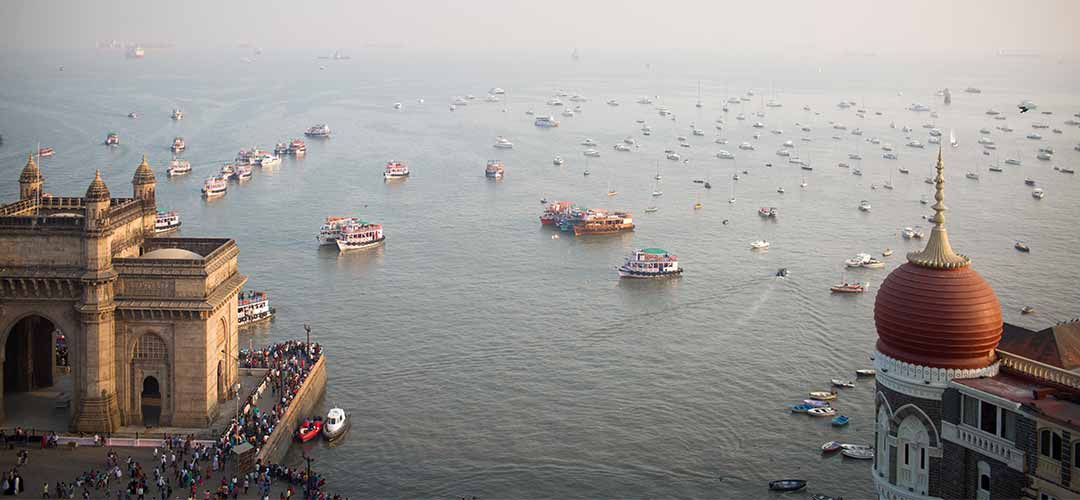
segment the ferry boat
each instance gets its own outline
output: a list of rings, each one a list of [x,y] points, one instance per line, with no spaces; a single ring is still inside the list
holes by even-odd
[[[281,156],[289,154],[289,148],[288,144],[284,143],[277,143],[273,151],[274,155]]]
[[[295,156],[303,156],[306,152],[306,144],[303,140],[299,139],[293,139],[290,143],[288,147],[288,153]]]
[[[634,251],[618,269],[619,277],[624,278],[634,278],[643,279],[668,277],[681,275],[683,269],[679,267],[678,257],[660,248],[647,248]]]
[[[251,179],[253,174],[253,170],[252,166],[248,165],[240,165],[235,167],[234,177],[239,181],[245,181]]]
[[[559,122],[549,115],[550,116],[539,116],[535,118],[534,123],[535,127],[546,128],[554,128],[559,126]]]
[[[328,216],[320,229],[317,240],[321,246],[326,245],[336,245],[337,240],[340,235],[343,228],[350,224],[359,223],[359,219],[354,217],[334,216]]]
[[[247,291],[238,293],[237,300],[238,327],[242,328],[260,322],[271,319],[276,310],[270,306],[268,294],[258,291]]]
[[[174,108],[172,111],[171,118],[176,121],[179,121],[183,119],[184,115],[184,113],[178,108]]]
[[[557,201],[547,205],[544,211],[539,218],[542,225],[556,225],[560,219],[564,219],[573,208],[573,202]]]
[[[362,221],[347,224],[342,230],[336,242],[340,252],[345,252],[351,250],[358,250],[372,248],[382,244],[385,240],[383,233],[383,229],[381,224],[373,224]]]
[[[204,185],[202,189],[203,197],[210,198],[226,195],[228,183],[226,178],[218,176],[208,178],[204,181]]]
[[[389,180],[404,178],[409,176],[410,172],[408,167],[404,162],[396,161],[388,161],[385,166],[384,179]]]
[[[172,176],[177,176],[186,174],[191,172],[191,167],[190,162],[184,159],[179,159],[174,157],[170,162],[167,171],[167,175]]]
[[[502,178],[504,174],[504,167],[501,161],[497,160],[488,160],[486,165],[485,172],[486,177],[491,178]]]
[[[109,132],[105,140],[104,144],[108,146],[116,146],[120,144],[119,135],[115,132]]]
[[[494,145],[492,146],[498,149],[513,149],[513,143],[508,139],[502,136],[498,136]]]
[[[260,151],[250,157],[250,164],[266,168],[274,167],[281,164],[281,158],[274,154],[272,154],[262,151]]]
[[[609,212],[601,210],[591,210],[584,217],[581,223],[574,225],[573,229],[575,236],[592,235],[615,234],[624,231],[633,230],[635,226],[633,220],[632,214],[625,212]]]
[[[38,154],[39,158],[44,157],[49,157],[53,156],[55,152],[53,147],[43,147],[39,149]]]
[[[331,135],[331,131],[327,124],[316,124],[309,128],[305,132],[305,136],[319,138],[329,138]]]
[[[179,214],[175,211],[158,211],[156,215],[155,224],[155,233],[166,233],[178,229],[181,225]]]
[[[234,177],[236,171],[236,167],[232,164],[226,164],[221,167],[220,172],[221,177],[225,178],[226,180],[230,179]]]
[[[186,149],[186,144],[185,140],[181,137],[175,137],[171,149],[173,153],[177,153],[182,152]]]

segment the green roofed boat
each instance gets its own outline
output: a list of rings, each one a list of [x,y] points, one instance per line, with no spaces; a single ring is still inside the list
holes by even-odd
[[[679,266],[678,257],[660,248],[643,248],[635,251],[628,257],[623,265],[617,269],[621,278],[656,278],[676,276],[680,275],[683,270]]]

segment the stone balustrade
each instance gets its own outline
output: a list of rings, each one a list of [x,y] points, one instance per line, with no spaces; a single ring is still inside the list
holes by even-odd
[[[1074,389],[1080,389],[1080,375],[1060,368],[999,350],[997,352],[1002,366],[1007,369],[1042,380]]]

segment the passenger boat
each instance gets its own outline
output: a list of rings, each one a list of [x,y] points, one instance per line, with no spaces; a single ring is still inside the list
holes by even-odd
[[[372,248],[383,244],[385,240],[382,225],[369,223],[362,221],[347,224],[341,231],[340,235],[336,241],[339,251],[343,252],[351,250],[359,250]]]
[[[305,136],[317,138],[329,138],[331,135],[331,131],[327,124],[316,124],[309,128],[305,132]]]
[[[1016,241],[1014,245],[1014,248],[1019,251],[1027,253],[1027,252],[1031,252],[1029,246],[1025,243],[1021,241]]]
[[[805,480],[793,479],[785,479],[781,480],[769,481],[769,489],[775,491],[796,491],[806,487],[807,482]]]
[[[38,156],[39,158],[44,157],[49,157],[53,156],[55,152],[53,147],[43,147],[39,149]]]
[[[758,211],[758,215],[762,217],[777,217],[778,213],[776,207],[761,207]]]
[[[306,152],[306,145],[304,141],[300,139],[293,139],[290,143],[288,147],[288,153],[295,156],[303,156]]]
[[[766,240],[758,240],[750,243],[751,248],[755,250],[761,250],[770,248],[770,243]]]
[[[179,121],[183,119],[184,115],[184,113],[178,108],[174,108],[172,111],[171,118],[176,121]]]
[[[327,216],[317,235],[317,240],[320,245],[336,245],[337,240],[340,235],[343,228],[352,223],[359,223],[359,218],[354,217],[334,216]]]
[[[384,180],[391,180],[409,177],[410,173],[408,166],[403,162],[397,161],[388,161],[385,166],[384,173]]]
[[[202,189],[203,196],[207,198],[211,198],[226,195],[228,183],[226,178],[218,176],[208,178],[204,181],[204,185]]]
[[[851,447],[847,448],[844,448],[841,452],[844,456],[855,459],[864,460],[870,460],[874,458],[874,449],[867,447]]]
[[[249,165],[240,165],[236,167],[233,176],[239,181],[243,181],[250,180],[253,174],[253,168]]]
[[[289,154],[289,145],[285,143],[277,143],[273,151],[274,155],[281,156]]]
[[[235,166],[232,164],[226,164],[221,167],[220,173],[221,177],[222,177],[228,180],[234,177],[235,173]]]
[[[589,210],[584,216],[580,223],[573,225],[574,236],[615,234],[625,231],[629,231],[633,230],[635,226],[633,220],[632,214],[625,212],[610,212],[603,210]]]
[[[498,149],[513,149],[513,143],[508,139],[504,137],[500,136],[496,138],[496,141],[493,146]]]
[[[330,409],[324,422],[322,431],[325,438],[329,441],[333,441],[343,436],[348,429],[350,421],[347,416],[344,410],[339,407]]]
[[[189,161],[184,159],[179,159],[174,157],[170,162],[167,171],[167,175],[172,176],[177,176],[186,174],[191,172],[191,166]]]
[[[117,146],[120,144],[119,135],[115,132],[109,132],[105,140],[104,144],[108,146]]]
[[[181,137],[175,137],[171,149],[173,153],[178,153],[183,152],[186,148],[186,144],[185,140]]]
[[[573,207],[573,203],[571,202],[556,201],[547,205],[544,211],[539,218],[542,225],[554,225],[558,222],[560,218],[564,218],[571,210]]]
[[[683,270],[679,265],[677,257],[660,248],[646,248],[637,250],[627,258],[624,264],[618,268],[620,278],[656,278],[676,276],[680,275]]]
[[[830,407],[818,407],[820,408],[815,408],[808,411],[807,414],[814,417],[828,417],[833,416],[837,414],[837,409]]]
[[[855,386],[854,382],[837,379],[831,379],[830,381],[832,385],[836,387],[847,388],[854,388]]]
[[[242,328],[260,322],[271,319],[275,313],[275,309],[270,306],[268,293],[250,290],[238,293],[237,300],[238,327]]]
[[[839,427],[846,426],[850,421],[850,417],[843,415],[837,415],[831,420],[831,425],[835,427]]]
[[[158,211],[156,215],[155,224],[155,233],[159,234],[169,232],[178,229],[181,225],[181,221],[179,215],[176,211]]]
[[[493,178],[498,179],[503,177],[504,173],[504,167],[501,161],[497,160],[488,160],[486,165],[485,172],[485,176],[489,178]]]
[[[534,126],[542,128],[553,128],[558,127],[560,123],[551,116],[537,116],[534,121]]]
[[[302,443],[305,443],[319,436],[321,432],[323,423],[321,417],[314,417],[316,418],[304,420],[299,426],[295,434],[296,439]]]

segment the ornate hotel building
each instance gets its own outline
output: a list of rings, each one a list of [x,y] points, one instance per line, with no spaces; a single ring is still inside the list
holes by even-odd
[[[145,158],[134,172],[131,197],[113,197],[98,172],[82,197],[50,196],[43,192],[43,174],[30,156],[19,178],[19,200],[0,206],[0,339],[3,391],[0,410],[11,411],[2,403],[11,394],[52,386],[58,373],[55,353],[58,335],[63,335],[69,352],[71,392],[58,399],[55,407],[66,409],[72,431],[113,432],[123,425],[159,424],[180,427],[206,427],[217,416],[221,403],[232,396],[237,379],[237,294],[247,279],[237,269],[238,248],[233,240],[206,238],[155,238],[155,177]],[[0,412],[0,424],[7,414]]]
[[[875,321],[878,337],[874,359],[876,378],[875,460],[871,471],[880,500],[977,499],[1017,499],[1062,500],[1080,497],[1080,322],[1064,323],[1036,332],[1003,323],[1000,303],[988,283],[973,269],[970,258],[956,253],[949,243],[945,225],[944,168],[940,151],[937,163],[934,227],[924,250],[907,255],[908,262],[893,271],[881,285],[875,303]]]

